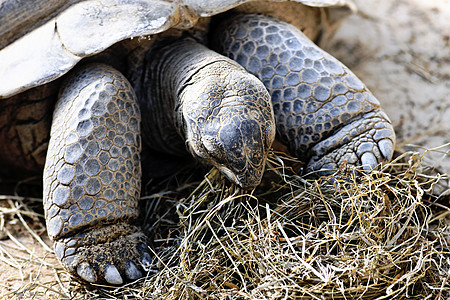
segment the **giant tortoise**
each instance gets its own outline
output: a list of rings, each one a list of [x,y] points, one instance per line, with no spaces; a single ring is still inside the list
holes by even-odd
[[[48,233],[54,244],[55,255],[72,275],[84,281],[118,284],[141,277],[152,262],[148,239],[135,223],[141,189],[141,148],[147,162],[156,157],[193,157],[203,164],[214,166],[229,180],[245,189],[252,189],[260,183],[268,153],[276,136],[291,154],[306,162],[305,173],[327,174],[345,163],[369,170],[392,158],[395,138],[391,123],[377,100],[348,68],[315,45],[302,31],[314,40],[326,39],[341,17],[353,7],[346,1],[305,0],[282,2],[233,0],[217,1],[187,0],[179,1],[127,0],[54,1],[4,0],[0,2],[0,99],[0,160],[2,172],[16,178],[43,173],[44,207]],[[166,168],[160,163],[156,173]]]

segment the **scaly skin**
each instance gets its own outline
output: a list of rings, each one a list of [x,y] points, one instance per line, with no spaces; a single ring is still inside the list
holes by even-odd
[[[226,20],[213,34],[213,49],[235,60],[260,79],[271,94],[277,127],[278,139],[287,145],[291,153],[301,159],[307,161],[307,172],[318,171],[322,174],[338,169],[341,164],[362,165],[365,170],[373,169],[380,162],[388,161],[392,158],[395,141],[395,135],[390,120],[382,110],[378,101],[358,78],[345,66],[333,57],[319,48],[294,26],[271,17],[258,15],[239,15]]]
[[[51,133],[44,174],[44,208],[46,213],[47,229],[50,238],[55,241],[55,251],[59,260],[73,275],[89,282],[103,282],[118,284],[141,277],[146,266],[152,262],[147,248],[148,240],[141,230],[133,224],[138,215],[138,201],[140,194],[141,176],[140,153],[140,111],[133,88],[119,72],[105,65],[94,64],[85,66],[73,72],[61,90],[54,112]],[[144,119],[145,136],[150,147],[175,153],[186,152],[185,142],[193,155],[203,162],[215,166],[231,180],[245,188],[250,188],[259,184],[263,175],[266,158],[275,136],[275,124],[269,95],[260,81],[232,60],[222,56],[191,40],[183,40],[161,46],[154,46],[148,55],[152,59],[149,65],[144,65],[143,89],[139,88]]]
[[[133,225],[137,217],[141,180],[140,151],[140,104],[143,116],[144,137],[149,148],[167,153],[183,155],[187,148],[194,157],[217,168],[232,181],[244,188],[253,188],[260,183],[267,155],[275,136],[275,118],[279,137],[296,156],[308,160],[308,171],[335,169],[345,162],[370,169],[380,162],[392,158],[395,137],[390,121],[381,109],[379,103],[356,76],[339,62],[313,44],[295,27],[272,18],[258,15],[239,16],[226,23],[216,34],[216,47],[259,77],[260,81],[235,62],[206,48],[190,39],[182,39],[155,43],[150,50],[134,85],[138,96],[137,100],[132,87],[122,74],[110,67],[99,64],[88,65],[75,70],[64,84],[55,107],[44,174],[44,204],[48,234],[55,242],[55,251],[58,258],[73,275],[86,281],[118,284],[141,277],[146,267],[151,263],[147,238],[139,227]]]
[[[143,137],[149,147],[156,151],[175,154],[186,152],[186,147],[193,156],[203,163],[215,166],[231,181],[244,188],[253,188],[259,184],[263,175],[266,158],[275,136],[275,126],[270,97],[263,85],[256,77],[250,74],[235,62],[210,50],[191,39],[181,39],[156,43],[147,54],[140,83],[135,86],[143,115]]]
[[[71,273],[89,282],[106,282],[119,285],[126,279],[135,279],[142,276],[142,266],[151,262],[147,247],[147,238],[139,228],[132,224],[138,216],[138,200],[140,196],[141,179],[140,152],[140,112],[134,93],[125,77],[109,66],[97,64],[82,67],[71,74],[60,93],[54,112],[51,133],[44,174],[44,204],[48,234],[55,243],[56,256]]]

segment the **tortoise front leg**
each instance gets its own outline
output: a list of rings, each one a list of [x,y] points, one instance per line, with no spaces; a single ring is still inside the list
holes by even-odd
[[[213,34],[214,46],[221,53],[234,59],[262,81],[271,95],[277,127],[278,139],[287,146],[292,154],[308,163],[305,171],[323,174],[330,174],[346,163],[355,166],[362,166],[366,171],[375,168],[379,163],[391,160],[394,151],[395,135],[391,122],[382,109],[379,102],[366,87],[346,66],[314,44],[296,27],[271,17],[260,15],[239,15],[226,20]]]
[[[96,64],[82,67],[72,74],[61,90],[54,112],[51,130],[51,135],[44,173],[44,205],[48,234],[53,241],[56,255],[61,262],[74,276],[90,282],[105,282],[113,284],[122,284],[125,278],[132,280],[142,276],[142,266],[151,264],[151,258],[147,251],[148,240],[140,228],[134,224],[138,214],[138,200],[140,195],[141,179],[140,151],[141,147],[140,134],[140,112],[136,101],[134,92],[126,78],[116,70],[106,65]]]

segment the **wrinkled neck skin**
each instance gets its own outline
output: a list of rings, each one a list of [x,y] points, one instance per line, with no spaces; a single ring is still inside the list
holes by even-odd
[[[158,81],[161,87],[154,91],[162,101],[158,101],[172,107],[164,112],[174,112],[174,115],[164,117],[171,122],[178,135],[184,138],[187,148],[192,155],[204,163],[215,166],[231,181],[246,189],[255,187],[260,183],[263,173],[268,151],[272,144],[275,136],[275,123],[269,94],[259,80],[230,59],[224,57],[191,40],[186,39],[161,47],[158,51]]]

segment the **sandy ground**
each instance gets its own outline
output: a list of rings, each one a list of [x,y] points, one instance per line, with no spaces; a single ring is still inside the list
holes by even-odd
[[[333,38],[327,45],[326,49],[349,67],[371,90],[377,97],[394,124],[397,136],[398,149],[423,151],[441,146],[440,148],[427,153],[426,159],[446,173],[450,173],[450,110],[450,0],[383,0],[373,1],[356,0],[359,12],[346,20]]]
[[[450,0],[374,0],[370,1],[356,0],[360,12],[346,20],[335,36],[327,45],[326,49],[352,69],[367,85],[379,99],[395,125],[398,139],[398,149],[423,151],[427,149],[436,148],[425,155],[427,160],[445,172],[450,173],[450,84]],[[17,242],[4,235],[0,243],[0,298],[8,299],[13,298],[23,299],[34,298],[60,298],[68,278],[58,276],[60,268],[51,252],[46,251],[23,227],[14,233]],[[66,282],[61,285],[57,284],[50,290],[44,287],[45,282],[55,281],[55,277]],[[0,230],[9,220],[0,219]],[[18,255],[10,258],[6,252]],[[20,242],[27,250],[20,249]]]

